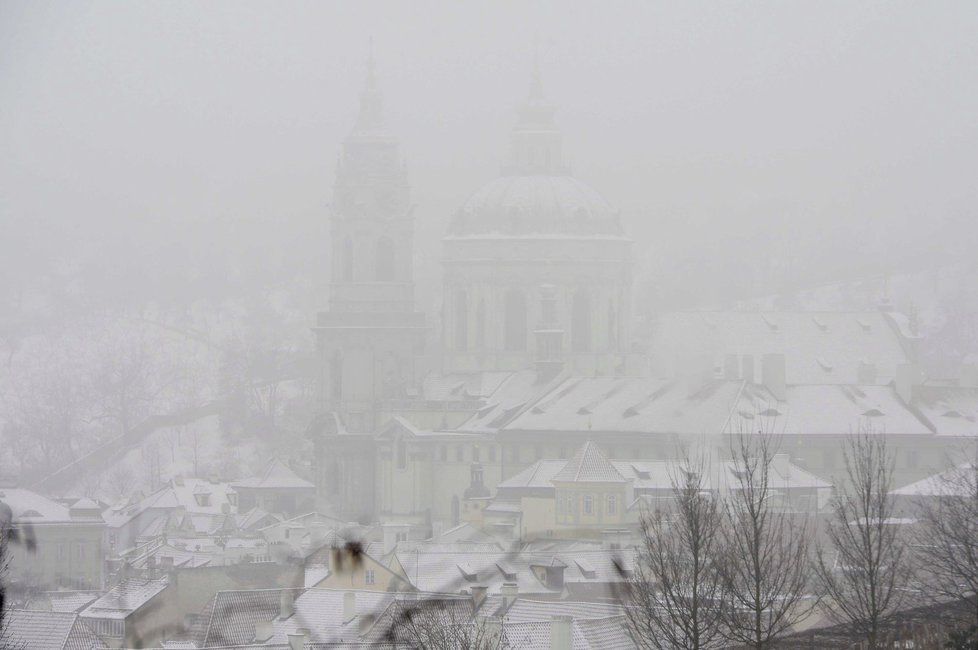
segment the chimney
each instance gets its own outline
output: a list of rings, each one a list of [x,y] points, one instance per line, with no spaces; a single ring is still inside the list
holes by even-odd
[[[359,633],[361,636],[367,634],[373,625],[376,619],[375,615],[371,613],[365,613],[359,617],[358,624]]]
[[[482,619],[483,629],[487,647],[502,647],[500,640],[502,636],[502,621],[501,617],[491,616]]]
[[[860,361],[857,373],[857,383],[861,385],[875,385],[877,382],[877,368],[875,364],[865,359]]]
[[[478,610],[486,599],[487,586],[483,585],[476,585],[471,588],[473,607],[474,610]]]
[[[772,394],[779,401],[785,401],[786,397],[785,356],[781,353],[769,353],[762,356],[762,383]]]
[[[755,383],[755,370],[754,355],[745,354],[741,359],[741,378],[749,383]]]
[[[501,588],[501,593],[504,602],[504,606],[508,609],[515,601],[518,595],[518,586],[516,582],[504,582]]]
[[[283,620],[290,618],[294,613],[294,595],[291,589],[282,589],[280,593],[280,611],[279,618]]]
[[[900,399],[909,404],[913,401],[914,393],[914,388],[920,384],[920,370],[913,364],[902,364],[896,367],[894,382],[896,391]]]
[[[738,358],[736,354],[729,353],[724,356],[723,367],[723,375],[725,380],[737,380],[740,376],[740,370],[738,362]]]
[[[344,592],[343,613],[343,619],[344,623],[352,621],[357,615],[356,593],[352,592]]]
[[[289,650],[303,650],[305,646],[306,638],[305,628],[296,629],[296,632],[287,634]]]
[[[260,621],[255,624],[255,637],[254,641],[257,643],[262,643],[269,640],[273,633],[273,625],[271,621]]]
[[[551,618],[551,637],[550,650],[571,650],[572,646],[572,620],[570,616],[555,616]]]
[[[688,357],[683,361],[682,374],[685,381],[688,396],[693,396],[704,388],[714,377],[714,363],[710,356],[701,354]]]

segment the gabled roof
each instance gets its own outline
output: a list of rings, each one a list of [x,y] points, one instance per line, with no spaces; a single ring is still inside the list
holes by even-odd
[[[589,440],[577,451],[572,459],[566,463],[562,470],[553,477],[552,482],[580,482],[619,483],[627,481],[596,445]]]
[[[112,588],[103,596],[84,609],[79,615],[84,618],[99,618],[124,619],[147,603],[165,589],[169,583],[166,577],[157,579],[127,578]]]
[[[75,613],[9,609],[4,614],[4,624],[0,644],[6,648],[22,648],[26,650],[91,650],[107,647]]]
[[[916,497],[925,496],[960,496],[971,497],[978,482],[978,475],[974,466],[970,463],[966,463],[924,478],[918,481],[891,491],[891,495]]]
[[[249,478],[233,483],[232,487],[241,487],[257,489],[314,489],[314,484],[300,477],[280,459],[274,458],[268,464],[260,476]]]

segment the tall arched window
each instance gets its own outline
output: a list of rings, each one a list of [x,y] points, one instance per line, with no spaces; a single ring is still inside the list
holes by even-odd
[[[480,349],[485,348],[485,321],[486,317],[485,310],[485,300],[480,298],[476,313],[476,335],[475,346]]]
[[[617,342],[617,322],[613,299],[609,299],[608,308],[608,345],[612,350],[616,348]]]
[[[376,247],[375,270],[375,280],[380,281],[394,281],[396,277],[394,251],[394,245],[392,240],[386,236],[382,236],[377,240]]]
[[[398,439],[396,443],[396,465],[398,469],[406,469],[407,463],[407,453],[406,444],[403,439]]]
[[[507,292],[505,299],[505,317],[504,348],[508,351],[522,351],[526,349],[527,339],[527,310],[525,296],[521,290],[512,289]]]
[[[341,263],[340,276],[343,281],[353,281],[353,269],[354,265],[353,252],[353,241],[348,237],[344,240],[341,252]]]
[[[461,289],[455,292],[455,312],[454,316],[455,320],[455,350],[468,350],[468,313],[467,294],[465,290]]]
[[[581,289],[574,293],[572,308],[571,336],[572,350],[576,352],[588,352],[591,347],[591,317],[590,298],[586,290]]]

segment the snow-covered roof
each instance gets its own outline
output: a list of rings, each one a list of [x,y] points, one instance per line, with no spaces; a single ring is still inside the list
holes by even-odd
[[[84,618],[104,618],[124,619],[147,603],[165,589],[168,584],[168,579],[165,577],[156,579],[127,578],[115,586],[81,612],[80,616]]]
[[[742,385],[739,381],[710,381],[692,393],[683,382],[650,378],[627,377],[570,377],[530,405],[504,427],[507,431],[594,432],[619,432],[683,434],[719,433],[739,395]]]
[[[970,463],[965,463],[956,467],[948,469],[892,491],[891,495],[916,497],[923,496],[964,496],[969,497],[973,496],[975,488],[978,483],[978,476],[974,465]]]
[[[574,455],[553,478],[554,482],[622,483],[626,480],[599,448],[589,440],[576,451]]]
[[[72,612],[66,612],[7,609],[4,613],[4,623],[1,641],[5,647],[29,650],[92,650],[108,647],[92,631],[87,625],[79,623],[79,616]]]
[[[726,311],[701,312],[668,312],[659,318],[652,342],[652,357],[656,365],[672,366],[697,355],[708,355],[716,368],[722,368],[726,354],[754,356],[754,374],[759,381],[761,358],[765,353],[785,354],[785,376],[788,384],[848,384],[869,383],[886,384],[893,380],[897,366],[909,361],[899,328],[887,313],[879,311],[851,312],[752,312]],[[866,363],[875,365],[875,383],[859,376],[860,365]]]
[[[314,489],[314,484],[300,477],[280,459],[274,457],[259,476],[248,478],[232,483],[232,487],[237,488],[266,489]]]
[[[10,507],[14,523],[48,524],[63,523],[101,523],[102,519],[98,517],[72,517],[69,507],[36,492],[22,488],[0,488],[0,502],[5,503]]]

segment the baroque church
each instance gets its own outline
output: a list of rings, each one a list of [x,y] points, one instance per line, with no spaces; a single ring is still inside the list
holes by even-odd
[[[488,398],[505,384],[526,397],[571,372],[595,376],[634,373],[639,363],[631,348],[631,240],[624,234],[617,211],[595,190],[572,176],[564,158],[562,136],[554,121],[555,107],[546,100],[538,71],[533,74],[527,98],[519,108],[501,175],[475,192],[457,212],[443,241],[444,288],[439,350],[424,349],[429,327],[424,314],[415,309],[412,265],[414,221],[406,170],[396,137],[385,125],[382,97],[371,58],[356,123],[340,149],[330,221],[332,258],[329,307],[316,318],[320,416],[312,428],[317,451],[317,482],[324,500],[344,515],[361,517],[394,516],[419,525],[436,519],[457,520],[458,500],[472,480],[472,463],[481,464],[482,481],[500,481],[500,455],[490,434],[456,430],[491,402]],[[420,460],[436,465],[439,461],[459,467],[437,466],[444,479],[452,475],[455,487],[443,491],[431,475],[415,476],[410,499],[405,500],[395,473]],[[398,442],[391,447],[384,443],[399,426],[431,440],[466,440],[451,446]],[[436,493],[450,495],[447,505],[428,502]]]
[[[525,530],[533,509],[553,491],[530,476],[521,489],[521,509],[492,497],[538,468],[573,459],[583,449],[639,476],[641,464],[673,459],[679,446],[697,445],[724,459],[733,433],[777,431],[782,451],[799,470],[830,482],[842,474],[841,448],[855,431],[870,430],[898,436],[895,481],[898,486],[922,479],[959,443],[978,440],[978,374],[953,386],[928,382],[915,363],[915,340],[901,315],[881,309],[858,312],[688,312],[663,314],[642,339],[650,341],[647,352],[638,346],[632,307],[632,243],[623,230],[617,211],[596,191],[572,176],[564,155],[562,138],[537,71],[517,113],[501,175],[473,193],[456,213],[443,240],[443,291],[437,336],[415,304],[412,266],[414,221],[406,172],[396,136],[387,128],[374,67],[370,62],[355,127],[341,145],[330,218],[332,272],[328,309],[316,317],[319,414],[309,428],[319,504],[345,518],[404,527],[413,538],[468,520]],[[573,507],[562,501],[564,527],[581,523],[590,495],[582,490]],[[555,526],[537,520],[532,526],[546,531]]]

